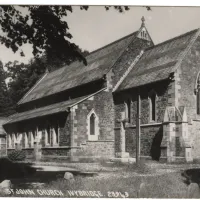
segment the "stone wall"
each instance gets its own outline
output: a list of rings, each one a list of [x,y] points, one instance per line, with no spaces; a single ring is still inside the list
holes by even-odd
[[[61,156],[70,156],[70,147],[63,148],[59,147],[55,148],[42,148],[42,155],[45,156],[56,156],[54,157]]]
[[[200,119],[200,115],[196,115],[197,111],[196,105],[197,105],[196,101],[195,88],[197,76],[200,71],[200,64],[199,66],[200,60],[200,37],[198,37],[193,46],[189,51],[185,58],[184,58],[182,63],[180,67],[180,81],[176,84],[180,84],[179,96],[178,101],[179,106],[186,106],[186,111],[190,122],[190,119]]]
[[[155,84],[151,84],[147,86],[143,87],[140,88],[141,108],[141,124],[146,124],[150,123],[150,113],[149,100],[148,95],[152,90],[156,92],[157,96],[156,101],[156,122],[162,122],[164,117],[164,113],[167,105],[168,105],[168,88],[169,82],[167,81],[162,81],[162,82]],[[132,101],[131,106],[131,125],[135,125],[136,124],[137,104],[137,98],[138,90],[136,89],[131,89],[133,90],[128,90],[114,95],[115,105],[115,127],[119,127],[118,119],[119,121],[121,117],[120,113],[125,111],[125,106],[124,102],[125,102],[129,99]]]
[[[73,155],[79,156],[93,154],[91,155],[96,155],[103,156],[107,153],[108,156],[114,156],[114,109],[113,104],[112,95],[111,91],[101,91],[101,92],[84,101],[80,103],[74,107],[73,126],[73,130],[74,146],[78,146],[82,148],[82,151],[78,150],[74,151]],[[91,140],[89,143],[88,132],[88,114],[93,110],[98,118],[98,127],[97,127],[99,131],[98,140],[93,142]],[[104,147],[104,150],[101,148]]]
[[[23,149],[21,150],[25,152],[26,159],[27,158],[33,158],[34,156],[34,149],[30,148],[32,149]],[[8,155],[14,151],[14,149],[7,149],[7,155]]]
[[[140,87],[141,109],[141,145],[140,143],[141,156],[151,156],[152,151],[154,155],[156,154],[161,154],[161,147],[160,147],[163,135],[162,124],[164,117],[165,110],[168,104],[168,87],[171,83],[168,81],[163,81],[159,83],[151,84],[144,87]],[[125,112],[125,106],[124,102],[126,102],[129,98],[132,101],[131,106],[131,116],[130,123],[126,123],[125,127],[126,135],[126,150],[130,155],[131,157],[135,157],[136,149],[136,123],[137,105],[137,101],[138,89],[128,90],[123,92],[114,94],[115,106],[115,152],[119,152],[119,144],[120,128],[119,130],[120,125],[119,121],[121,117],[121,113]],[[154,90],[157,96],[156,101],[156,121],[152,122],[150,120],[150,110],[149,93]],[[161,156],[165,156],[164,154]]]
[[[195,91],[197,89],[196,86],[197,76],[200,71],[200,38],[199,36],[188,53],[183,60],[181,65],[179,69],[179,74],[180,80],[176,83],[180,85],[180,89],[178,92],[178,105],[181,106],[185,106],[188,119],[188,129],[190,137],[190,140],[192,144],[192,155],[194,159],[200,159],[200,146],[199,148],[200,140],[200,115],[197,114],[197,97]]]
[[[191,125],[190,123],[188,126],[188,130],[190,130],[190,136],[191,138],[190,137],[191,142],[192,154],[193,159],[196,160],[194,159],[200,160],[200,121],[193,121]]]
[[[82,158],[88,158],[93,157],[105,159],[112,158],[114,157],[114,141],[104,140],[103,141],[99,140],[100,141],[87,141],[86,144],[82,144],[81,147],[81,149],[78,149],[74,155],[75,156]]]
[[[140,151],[141,157],[148,157],[153,155],[154,156],[161,155],[161,147],[160,147],[163,135],[162,124],[159,124],[157,125],[141,126],[140,145]],[[126,142],[126,152],[128,152],[131,158],[136,156],[136,128],[134,125],[133,127],[129,127],[125,129],[125,133],[126,139],[125,144]],[[115,152],[119,152],[120,130],[119,128],[115,128]]]

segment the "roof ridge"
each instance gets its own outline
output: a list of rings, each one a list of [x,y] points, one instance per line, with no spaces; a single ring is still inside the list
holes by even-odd
[[[123,37],[113,41],[113,42],[110,43],[95,50],[89,53],[90,54],[85,57],[87,60],[87,57],[94,53],[107,47],[122,40],[127,38],[131,36],[132,35],[136,34],[138,31],[134,31],[136,32],[133,32]],[[62,69],[67,67],[76,62],[81,62],[77,60],[75,61],[74,61],[68,65],[65,65],[59,68],[48,73],[49,74],[51,74]]]
[[[198,31],[198,27],[197,29],[194,29],[185,33],[182,34],[175,37],[173,37],[169,39],[159,43],[146,49],[145,51],[147,51],[153,48],[157,48],[156,47],[164,44],[172,41],[185,36],[191,34],[193,32]]]
[[[125,36],[113,41],[113,42],[106,44],[106,45],[99,48],[89,53],[90,54],[86,56],[86,58],[92,54],[107,47],[120,41],[126,38],[131,36],[132,35],[136,34],[138,31],[134,31],[136,32],[133,32]]]

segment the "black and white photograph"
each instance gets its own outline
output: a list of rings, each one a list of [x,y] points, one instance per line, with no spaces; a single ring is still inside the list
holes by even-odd
[[[73,198],[200,198],[200,15],[200,7],[161,6],[107,5],[2,5],[0,7],[0,197]]]

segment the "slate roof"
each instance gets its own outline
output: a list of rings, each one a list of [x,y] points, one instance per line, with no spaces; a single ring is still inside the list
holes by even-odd
[[[47,96],[63,91],[85,84],[103,78],[104,74],[106,74],[121,54],[130,43],[136,37],[138,32],[135,32],[131,34],[116,41],[97,50],[93,52],[89,55],[86,58],[88,64],[86,67],[83,63],[77,62],[79,61],[73,63],[68,66],[61,68],[50,73],[43,78],[38,85],[37,85],[30,91],[20,100],[19,104],[21,104],[34,100]]]
[[[140,86],[159,81],[164,80],[169,78],[170,74],[174,72],[177,62],[181,59],[181,55],[183,54],[198,30],[197,28],[196,30],[194,30],[164,42],[149,48],[145,50],[144,54],[142,56],[127,76],[122,82],[116,90],[117,91],[119,91],[137,87]]]
[[[14,114],[15,115],[10,116],[10,120],[5,123],[4,125],[12,124],[16,122],[22,121],[39,117],[41,117],[53,114],[64,112],[73,105],[79,103],[79,102],[84,100],[90,97],[92,95],[89,95],[85,96],[70,100],[62,102],[61,102],[47,106],[23,112]]]

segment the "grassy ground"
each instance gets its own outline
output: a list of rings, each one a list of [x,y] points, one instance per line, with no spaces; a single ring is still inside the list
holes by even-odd
[[[181,180],[180,174],[176,173],[171,173],[161,176],[147,176],[149,177],[134,176],[134,177],[130,175],[130,177],[114,176],[107,179],[90,178],[76,177],[75,181],[72,183],[62,179],[59,179],[50,183],[46,188],[51,189],[56,189],[64,191],[69,198],[67,191],[71,190],[82,191],[100,191],[105,197],[109,197],[108,192],[120,192],[123,194],[128,193],[129,197],[158,198],[186,198],[186,193],[187,187]],[[141,183],[143,183],[146,185],[142,192],[139,194],[139,188]]]
[[[151,173],[153,172],[145,165],[138,166],[132,165],[115,164],[114,172],[110,171],[106,171],[102,170],[98,176],[92,177],[84,177],[76,176],[74,182],[71,182],[60,178],[52,182],[45,186],[45,188],[52,189],[56,189],[64,191],[66,196],[70,197],[69,191],[100,191],[103,197],[122,197],[121,194],[127,195],[132,198],[138,197],[145,198],[186,198],[187,185],[183,181],[183,179],[180,172],[177,172],[162,174]],[[73,197],[80,197],[82,196],[78,193]],[[103,167],[112,168],[112,165],[107,166],[103,165]],[[144,183],[144,187],[140,189],[141,183]]]
[[[64,167],[72,167],[84,172],[97,172],[98,174],[93,176],[74,174],[74,180],[68,181],[63,178],[64,173],[56,172],[38,172],[34,175],[25,181],[37,182],[41,180],[44,184],[38,187],[32,187],[36,190],[60,190],[64,193],[65,197],[74,197],[78,198],[83,197],[105,197],[103,198],[112,197],[129,197],[134,198],[138,197],[143,198],[187,198],[187,191],[188,185],[184,181],[184,177],[180,174],[187,169],[195,168],[198,170],[193,173],[193,171],[189,171],[188,175],[192,174],[199,177],[200,173],[199,169],[200,165],[182,164],[172,165],[149,161],[140,162],[139,165],[133,164],[109,163],[104,161],[99,163],[69,163]],[[25,179],[21,180],[15,180],[20,183],[24,183]],[[18,189],[18,185],[11,180],[11,181]],[[43,195],[46,197],[51,197],[49,196]],[[24,197],[27,195],[21,195]]]

